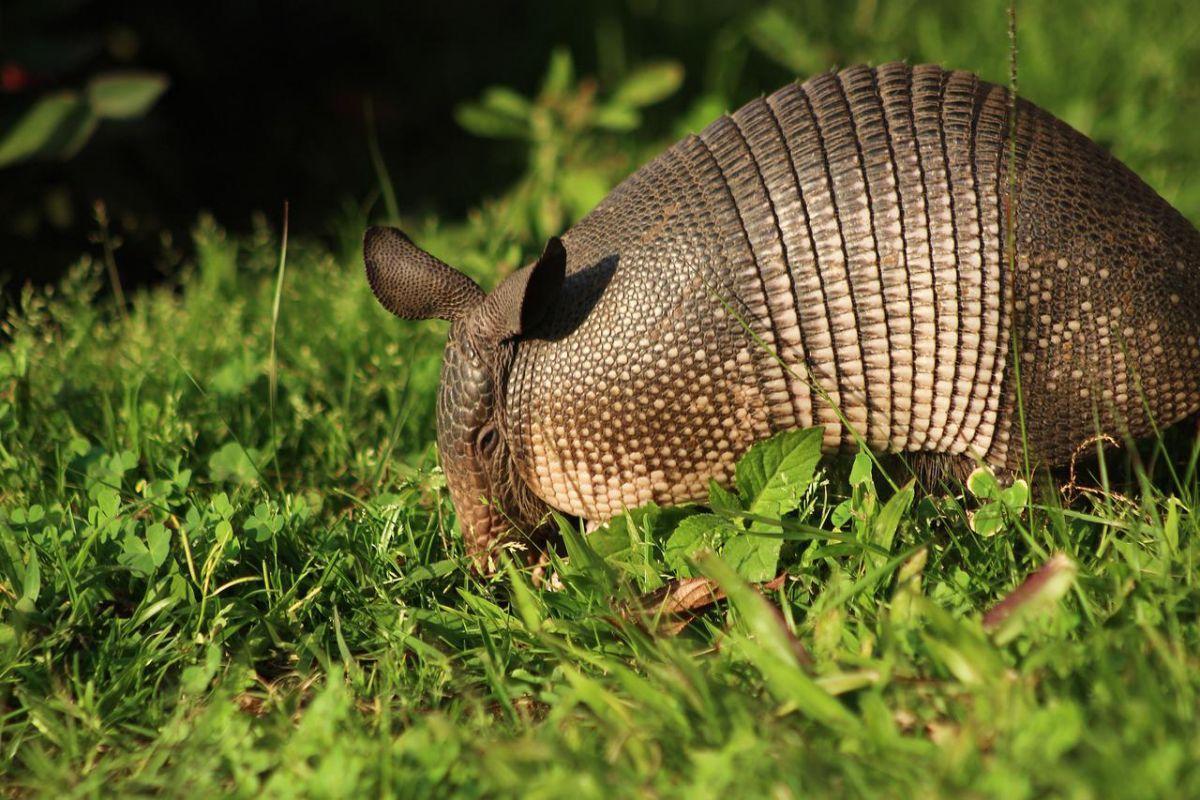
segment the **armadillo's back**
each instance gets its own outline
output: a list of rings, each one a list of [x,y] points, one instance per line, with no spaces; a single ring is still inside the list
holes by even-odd
[[[765,386],[771,417],[778,426],[825,424],[827,447],[850,444],[856,431],[874,449],[968,455],[1011,467],[1021,457],[1023,440],[1038,460],[1057,464],[1096,432],[1143,434],[1156,422],[1169,423],[1200,407],[1200,247],[1195,229],[1141,180],[1090,140],[1032,104],[1020,103],[1010,132],[1011,106],[1008,91],[964,72],[894,63],[874,69],[855,67],[792,84],[713,123],[701,133],[693,160],[717,165],[705,194],[737,213],[728,228],[743,260],[732,267],[761,339],[772,346],[788,369],[767,369]],[[1024,440],[1017,400],[1024,402]]]
[[[773,430],[824,424],[828,450],[851,445],[859,435],[876,450],[957,454],[1013,466],[1022,455],[1022,422],[1034,457],[1057,463],[1096,430],[1146,432],[1148,411],[1167,423],[1200,406],[1200,246],[1196,230],[1129,171],[1080,134],[1030,104],[1020,103],[1011,135],[1009,93],[966,73],[893,64],[821,75],[750,103],[683,141],[629,178],[565,237],[569,261],[568,298],[546,338],[520,343],[508,388],[510,438],[525,477],[551,505],[595,519],[647,501],[676,502],[703,497],[708,478],[725,479],[738,453]]]
[[[1032,105],[1021,104],[1016,135],[1016,217],[1013,259],[1006,258],[1006,308],[1011,308],[1018,359],[1010,359],[993,454],[1014,467],[1021,456],[1022,411],[1018,409],[1018,378],[1027,440],[1035,461],[1062,464],[1084,443],[1102,432],[1117,438],[1142,436],[1200,410],[1200,232],[1124,165],[1086,137]]]

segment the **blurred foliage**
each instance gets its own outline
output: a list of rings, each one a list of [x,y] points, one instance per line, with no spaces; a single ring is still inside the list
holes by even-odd
[[[84,146],[102,119],[121,120],[135,118],[145,114],[168,85],[167,79],[158,73],[107,72],[90,79],[84,92],[58,91],[38,98],[5,130],[0,131],[0,168],[29,158],[71,158]]]
[[[610,188],[613,174],[630,169],[628,160],[612,161],[612,156],[596,146],[592,132],[629,133],[641,125],[641,109],[662,101],[677,91],[683,80],[683,69],[677,62],[662,62],[633,69],[604,97],[599,97],[595,79],[575,80],[572,56],[562,49],[554,51],[542,86],[536,98],[526,98],[510,88],[498,86],[487,88],[479,101],[459,105],[456,115],[460,125],[478,136],[521,141],[528,146],[526,174],[510,195],[513,199],[507,210],[516,217],[503,221],[506,228],[520,230],[532,228],[541,239],[560,233],[568,221],[577,219],[593,208]]]
[[[72,36],[59,32],[65,21],[80,12],[85,0],[60,0],[48,3],[23,0],[5,6],[4,50],[0,62],[0,169],[28,159],[67,159],[75,156],[91,138],[102,120],[133,120],[146,114],[170,84],[167,77],[159,72],[124,68],[95,71],[92,65],[101,60],[119,63],[131,60],[135,46],[128,31],[117,31],[105,42],[100,35]],[[91,73],[81,89],[66,87],[80,73]]]

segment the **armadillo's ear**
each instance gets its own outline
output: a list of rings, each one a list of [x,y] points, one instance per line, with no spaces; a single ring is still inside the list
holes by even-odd
[[[494,341],[502,341],[528,332],[552,311],[558,299],[565,276],[566,252],[559,237],[551,237],[537,262],[512,273],[488,295],[479,309],[479,333]]]
[[[412,320],[438,318],[453,321],[459,318],[483,299],[484,293],[470,278],[419,248],[399,229],[388,227],[371,227],[365,232],[363,250],[368,281],[375,295],[383,306],[399,317]]]

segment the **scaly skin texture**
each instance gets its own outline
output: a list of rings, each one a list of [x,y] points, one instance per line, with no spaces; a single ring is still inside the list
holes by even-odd
[[[549,508],[597,521],[650,501],[671,504],[702,499],[710,479],[728,484],[735,461],[751,444],[781,429],[823,425],[827,452],[854,447],[860,437],[874,450],[909,453],[928,466],[960,471],[979,460],[1007,470],[1026,461],[1055,466],[1096,433],[1136,437],[1197,411],[1200,401],[1200,233],[1137,177],[1091,141],[1030,103],[1011,104],[1007,91],[963,72],[892,64],[824,74],[755,100],[671,148],[623,182],[588,216],[564,235],[566,276],[558,295],[530,303],[517,281],[481,300],[461,285],[437,307],[455,307],[439,406],[439,440],[451,490],[478,554],[510,527],[531,529]],[[504,327],[483,322],[522,302],[541,311],[536,324]],[[405,317],[414,309],[388,301],[400,289],[375,287],[385,305]],[[476,443],[488,425],[499,440],[488,453]]]
[[[856,432],[875,450],[953,455],[1008,468],[1023,461],[1012,353],[1019,352],[1030,457],[1040,463],[1059,464],[1097,430],[1139,436],[1151,430],[1147,409],[1164,425],[1200,406],[1197,306],[1200,301],[1200,247],[1195,229],[1134,175],[1093,143],[1030,103],[1019,104],[1016,128],[1016,186],[1010,185],[1008,92],[965,73],[893,64],[825,74],[755,101],[675,146],[627,180],[565,236],[569,278],[553,319],[540,335],[520,343],[509,379],[503,416],[517,470],[550,506],[597,520],[646,502],[677,503],[704,498],[709,478],[728,482],[735,459],[752,442],[781,429],[824,424],[828,451],[854,446]],[[1015,197],[1017,265],[1009,267],[1007,197]]]

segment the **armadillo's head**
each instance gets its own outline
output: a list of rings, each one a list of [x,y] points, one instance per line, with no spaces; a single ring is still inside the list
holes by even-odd
[[[558,238],[551,239],[538,261],[510,275],[487,295],[469,277],[418,248],[396,228],[371,227],[364,236],[364,259],[371,288],[383,306],[403,319],[444,319],[453,322],[444,355],[437,411],[439,455],[468,550],[481,568],[486,569],[493,546],[512,531],[532,533],[546,516],[547,507],[531,492],[513,461],[504,399],[507,375],[517,341],[541,321],[561,289],[565,271],[565,252]]]

